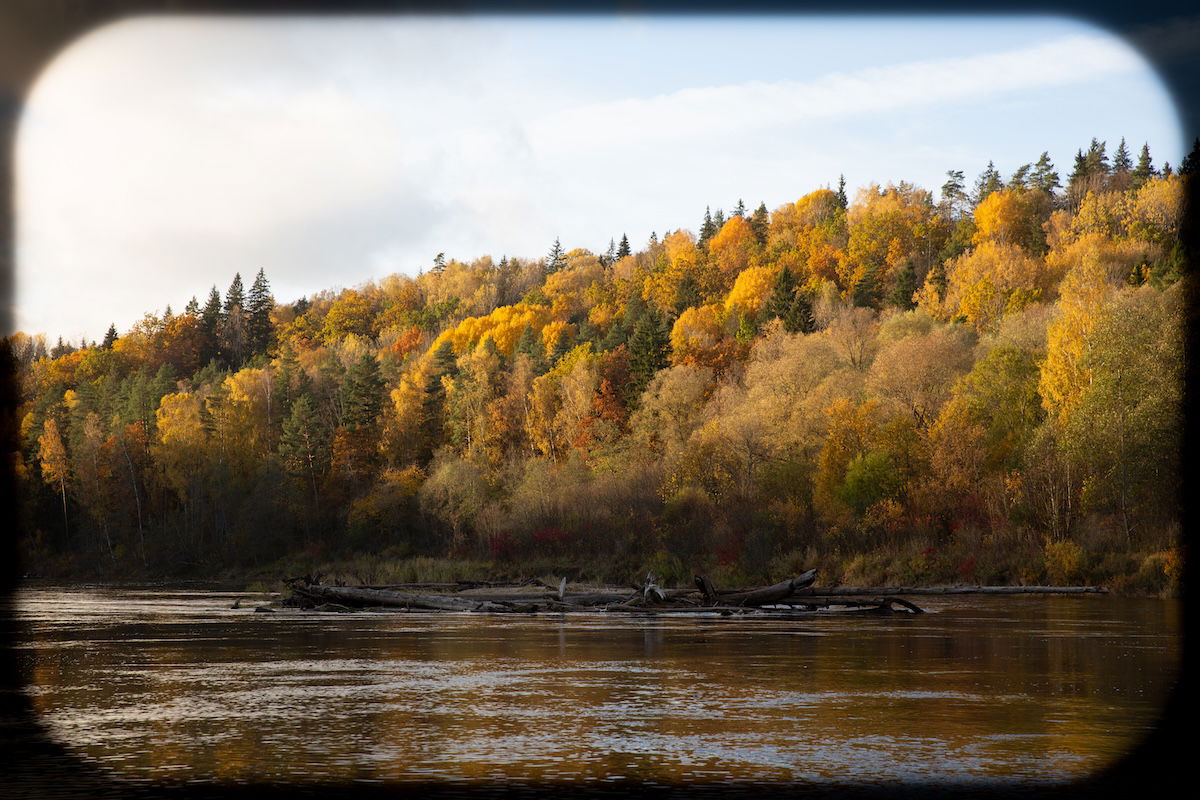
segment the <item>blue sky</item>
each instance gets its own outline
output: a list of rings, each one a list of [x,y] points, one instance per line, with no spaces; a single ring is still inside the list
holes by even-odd
[[[78,40],[46,68],[28,99],[17,144],[17,328],[75,340],[100,338],[111,321],[123,332],[146,312],[162,310],[265,268],[278,301],[428,266],[437,251],[465,261],[484,254],[540,257],[559,236],[564,246],[602,250],[624,232],[640,247],[652,231],[697,227],[706,205],[731,209],[738,198],[773,209],[844,175],[849,188],[904,180],[937,191],[949,169],[962,169],[972,181],[991,159],[1004,176],[1048,150],[1065,182],[1075,151],[1097,136],[1113,151],[1123,135],[1134,154],[1148,141],[1156,164],[1181,161],[1185,140],[1167,93],[1137,52],[1099,28],[1057,17],[568,17],[347,19],[341,20],[139,19],[103,27]]]

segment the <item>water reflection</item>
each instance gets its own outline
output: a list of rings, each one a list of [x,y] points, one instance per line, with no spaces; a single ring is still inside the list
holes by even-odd
[[[804,781],[1011,778],[1023,781],[1089,774],[1123,753],[1151,727],[1179,662],[1178,609],[1172,602],[1085,597],[947,598],[928,603],[933,613],[917,617],[882,618],[817,615],[798,620],[432,614],[271,615],[228,609],[234,596],[205,592],[62,591],[26,590],[19,606],[28,637],[23,647],[33,702],[55,738],[125,777],[239,780],[425,780],[650,781],[775,780]]]

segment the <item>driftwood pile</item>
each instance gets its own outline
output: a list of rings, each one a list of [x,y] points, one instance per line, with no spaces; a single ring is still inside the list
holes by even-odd
[[[908,601],[892,596],[862,599],[822,596],[814,593],[815,568],[793,578],[768,586],[744,589],[717,589],[706,576],[695,576],[695,588],[671,589],[660,587],[649,572],[641,586],[630,584],[630,590],[609,589],[568,592],[565,577],[556,588],[537,580],[518,583],[482,582],[471,584],[402,584],[383,586],[325,585],[311,575],[288,580],[293,594],[282,603],[286,606],[323,611],[346,611],[362,609],[460,611],[510,613],[563,612],[609,612],[643,614],[679,613],[756,614],[786,614],[826,609],[884,614],[901,613],[920,614],[923,610]]]

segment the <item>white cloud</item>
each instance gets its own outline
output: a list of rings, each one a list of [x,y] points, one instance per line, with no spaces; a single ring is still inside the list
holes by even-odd
[[[588,150],[732,134],[776,124],[819,120],[848,115],[873,113],[966,100],[975,100],[1006,92],[1062,85],[1145,68],[1145,63],[1130,47],[1113,38],[1078,35],[1027,48],[963,58],[919,61],[849,73],[833,73],[812,81],[749,82],[736,85],[685,89],[657,96],[583,105],[550,113],[530,124],[530,138],[539,152],[563,155]]]

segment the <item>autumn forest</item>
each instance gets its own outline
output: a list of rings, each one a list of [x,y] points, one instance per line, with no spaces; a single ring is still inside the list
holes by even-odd
[[[974,180],[953,169],[936,192],[908,184],[820,188],[774,209],[737,202],[705,208],[697,230],[658,231],[638,247],[620,234],[600,253],[554,241],[543,258],[435,258],[415,277],[395,275],[281,304],[272,296],[267,268],[157,313],[98,342],[48,345],[44,336],[18,333],[8,339],[20,387],[18,477],[23,570],[34,575],[115,579],[232,575],[274,577],[341,564],[367,581],[401,574],[570,575],[625,583],[640,571],[687,583],[699,570],[730,581],[779,578],[816,566],[826,583],[1102,583],[1119,591],[1178,592],[1185,257],[1178,237],[1185,184],[1200,165],[1197,149],[1177,169],[1094,139],[1061,174],[1046,153],[1005,177],[990,164]]]

